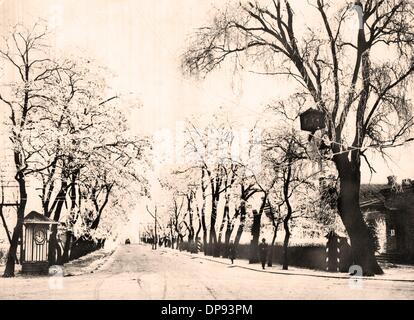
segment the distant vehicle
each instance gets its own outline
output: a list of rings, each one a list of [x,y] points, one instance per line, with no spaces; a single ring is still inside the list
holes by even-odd
[[[131,243],[130,239],[126,239],[125,242],[126,245],[132,244]]]

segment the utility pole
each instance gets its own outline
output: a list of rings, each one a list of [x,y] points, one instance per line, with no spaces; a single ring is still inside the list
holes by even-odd
[[[157,206],[155,206],[154,214],[151,213],[147,205],[146,208],[146,209],[149,214],[154,218],[154,238],[153,249],[156,250],[157,248],[158,237],[157,234],[157,223],[158,225],[157,216]]]
[[[155,231],[154,248],[156,251],[158,242],[157,229],[157,208],[155,205],[154,217]]]

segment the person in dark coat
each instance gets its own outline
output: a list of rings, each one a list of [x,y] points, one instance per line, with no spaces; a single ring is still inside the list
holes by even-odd
[[[233,241],[232,240],[229,244],[228,252],[228,256],[231,261],[232,265],[233,264],[236,257],[236,249]]]
[[[265,238],[263,238],[261,243],[259,245],[259,253],[260,259],[262,266],[263,271],[265,268],[267,257],[268,249],[268,245]]]

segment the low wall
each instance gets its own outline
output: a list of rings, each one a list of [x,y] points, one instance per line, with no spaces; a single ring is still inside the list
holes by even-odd
[[[310,245],[308,246],[293,246],[289,247],[288,252],[288,262],[290,266],[294,266],[313,269],[322,270],[326,269],[326,246],[318,246]],[[236,258],[241,259],[249,260],[250,254],[250,245],[244,244],[238,246]],[[275,245],[273,252],[273,258],[272,260],[273,264],[283,264],[283,246],[279,245]],[[258,256],[258,251],[256,255]]]
[[[78,240],[74,242],[71,248],[69,260],[74,260],[100,249],[104,247],[105,241],[105,239],[93,240],[84,240],[78,239]]]
[[[294,245],[289,247],[288,252],[288,261],[290,266],[293,266],[318,270],[326,270],[326,247],[322,245]],[[237,249],[236,255],[236,259],[250,260],[250,244],[240,244]],[[273,264],[283,264],[283,245],[275,245],[273,252],[273,258],[272,260]],[[192,252],[195,252],[195,243],[191,247],[187,241],[180,244],[180,250]],[[203,250],[203,246],[201,246],[201,253]],[[223,252],[224,248],[219,251]]]

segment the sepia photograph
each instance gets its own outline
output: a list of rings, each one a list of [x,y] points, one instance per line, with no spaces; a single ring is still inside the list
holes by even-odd
[[[341,301],[414,300],[414,1],[407,0],[0,0],[0,300],[110,300],[159,301],[152,307],[158,318],[204,318],[224,316],[256,316],[259,308],[251,301]]]

